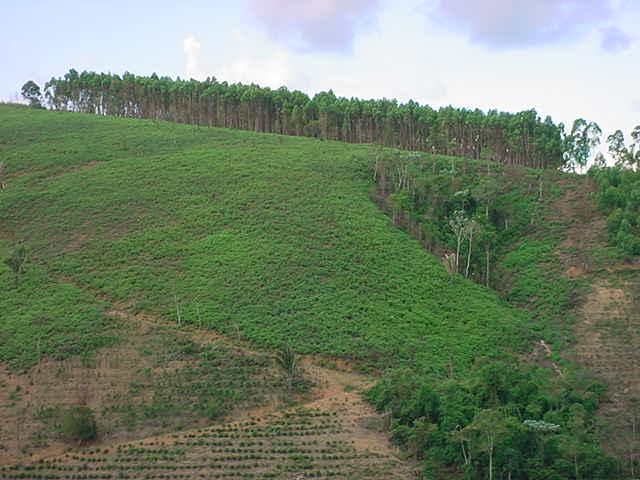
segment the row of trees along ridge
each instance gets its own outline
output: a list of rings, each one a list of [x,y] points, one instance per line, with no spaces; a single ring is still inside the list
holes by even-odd
[[[129,73],[122,75],[88,72],[78,73],[74,68],[62,77],[52,79],[45,84],[43,96],[29,81],[29,103],[43,101],[50,109],[170,121],[199,125],[233,128],[263,132],[312,137],[356,143],[375,143],[403,149],[494,160],[502,163],[540,168],[556,168],[567,165],[574,166],[586,163],[583,146],[599,132],[597,125],[577,120],[570,133],[565,133],[563,123],[555,124],[549,116],[542,120],[534,109],[513,114],[491,110],[486,112],[448,106],[437,110],[415,102],[399,103],[395,100],[365,100],[336,97],[332,91],[318,93],[312,98],[299,91],[291,91],[284,87],[275,90],[254,85],[230,84],[210,78],[204,81],[173,79],[156,75],[140,76]]]

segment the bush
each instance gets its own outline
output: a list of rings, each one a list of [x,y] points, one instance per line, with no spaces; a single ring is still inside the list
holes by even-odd
[[[65,439],[69,441],[73,441],[82,443],[93,440],[97,437],[97,427],[94,413],[89,407],[83,406],[75,406],[67,410],[64,415],[62,423],[62,434]]]
[[[600,189],[596,196],[599,206],[607,215],[607,225],[610,235],[611,242],[630,255],[640,255],[640,171],[635,171],[628,169],[622,169],[618,167],[609,167],[605,168],[592,168],[589,173],[594,178]]]
[[[206,408],[206,413],[209,420],[213,420],[217,419],[225,414],[227,409],[224,404],[221,400],[212,400],[207,403]]]

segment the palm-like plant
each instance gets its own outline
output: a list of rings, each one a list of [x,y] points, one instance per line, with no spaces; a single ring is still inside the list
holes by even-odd
[[[290,345],[286,344],[276,353],[275,358],[277,363],[285,373],[290,391],[292,388],[293,382],[297,377],[299,373],[299,359],[297,355]]]

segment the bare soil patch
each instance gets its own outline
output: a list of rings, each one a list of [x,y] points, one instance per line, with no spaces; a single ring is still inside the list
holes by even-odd
[[[49,475],[100,474],[107,478],[144,474],[145,478],[168,478],[162,475],[179,474],[187,478],[204,475],[208,478],[271,478],[342,478],[346,479],[415,478],[414,467],[399,459],[399,452],[389,441],[384,429],[386,419],[373,410],[361,396],[362,390],[372,384],[372,379],[352,371],[348,362],[318,357],[303,358],[302,365],[305,377],[312,380],[315,386],[309,393],[287,399],[275,394],[258,407],[238,408],[226,417],[226,423],[194,418],[181,419],[191,423],[170,422],[162,427],[140,424],[132,431],[125,428],[109,413],[109,406],[130,395],[130,386],[138,380],[139,371],[151,370],[158,374],[170,374],[187,366],[188,360],[171,361],[158,369],[152,358],[140,352],[169,336],[183,336],[203,344],[222,342],[243,355],[258,355],[245,345],[240,345],[213,332],[186,326],[169,326],[144,312],[132,313],[128,304],[117,302],[98,294],[98,298],[113,305],[108,314],[129,329],[119,345],[99,351],[89,366],[77,358],[61,362],[45,360],[25,374],[17,375],[0,370],[0,381],[4,384],[0,416],[8,420],[0,424],[0,466],[0,478],[8,478],[31,471]],[[105,414],[97,416],[102,434],[96,443],[82,447],[63,443],[51,432],[43,434],[48,428],[40,413],[51,403],[70,404],[84,403]],[[135,400],[143,401],[154,393],[142,388]],[[283,407],[284,400],[295,407]]]
[[[612,261],[608,264],[592,265],[591,254],[593,250],[606,248],[608,244],[605,222],[589,196],[596,188],[589,178],[568,189],[562,198],[557,201],[552,210],[559,216],[557,220],[567,223],[566,237],[557,254],[567,277],[590,286],[578,299],[574,313],[577,320],[574,329],[576,337],[575,359],[606,384],[608,400],[601,408],[601,413],[611,427],[610,440],[605,447],[620,456],[625,454],[626,430],[629,425],[626,419],[634,400],[640,398],[640,301],[638,297],[640,291],[640,261],[620,262]]]

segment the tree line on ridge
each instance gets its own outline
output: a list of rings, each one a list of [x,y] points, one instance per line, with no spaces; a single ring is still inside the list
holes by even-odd
[[[548,116],[543,120],[534,109],[514,113],[450,107],[437,109],[411,101],[400,103],[396,100],[366,100],[338,97],[331,90],[311,96],[296,90],[263,88],[257,85],[231,84],[210,78],[203,81],[153,76],[139,76],[129,73],[122,75],[71,70],[62,77],[53,78],[45,85],[42,94],[37,84],[29,80],[23,88],[23,96],[34,106],[44,104],[51,109],[117,116],[171,121],[197,125],[232,128],[261,132],[311,137],[355,143],[374,143],[401,149],[498,161],[505,164],[540,168],[579,167],[585,165],[592,147],[599,143],[600,128],[596,124],[579,118],[568,133],[562,123],[557,124]]]

